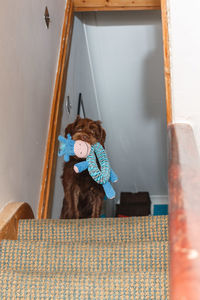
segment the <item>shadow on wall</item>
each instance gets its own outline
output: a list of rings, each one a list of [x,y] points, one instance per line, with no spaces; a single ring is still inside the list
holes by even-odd
[[[106,27],[113,26],[111,27],[136,26],[144,26],[155,25],[155,17],[161,16],[160,15],[160,11],[115,11],[111,12],[107,11],[108,12],[98,12],[96,13],[94,12],[76,13],[76,16],[83,22],[87,25],[92,26],[97,26]],[[94,24],[94,20],[95,18],[95,22]]]
[[[70,55],[69,64],[67,75],[67,83],[65,78],[65,96],[64,100],[63,109],[61,129],[59,133],[63,136],[65,127],[70,123],[72,123],[76,117],[77,112],[78,102],[79,93],[81,92],[83,96],[86,111],[86,115],[88,118],[99,119],[98,114],[98,109],[95,100],[95,94],[90,66],[90,63],[88,55],[86,41],[84,33],[83,23],[75,16],[74,24]],[[59,218],[62,206],[64,194],[61,179],[60,177],[63,172],[63,159],[59,158],[57,161],[55,181],[54,196],[52,210],[52,218]],[[66,100],[68,99],[68,95],[71,104],[70,115],[66,108]]]
[[[155,138],[156,145],[154,145],[155,151],[159,148],[159,152],[157,152],[157,160],[159,168],[162,168],[163,172],[160,173],[160,186],[162,186],[162,190],[163,194],[167,195],[168,187],[167,172],[168,168],[167,153],[167,125],[166,104],[165,93],[164,70],[163,48],[162,41],[160,38],[162,35],[161,26],[155,26],[154,31],[155,48],[150,51],[144,60],[142,81],[143,81],[144,88],[142,89],[144,102],[143,103],[143,108],[144,118],[148,120],[150,124],[154,124],[155,128],[156,140]],[[160,53],[160,49],[162,49],[162,53]]]

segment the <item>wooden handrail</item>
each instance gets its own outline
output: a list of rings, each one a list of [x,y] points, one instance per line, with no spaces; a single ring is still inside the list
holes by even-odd
[[[169,196],[170,200],[169,213],[169,227],[170,249],[170,300],[195,300],[200,299],[200,212],[200,162],[199,155],[195,141],[193,131],[190,125],[184,124],[174,124],[169,126],[169,139],[170,143],[169,148]]]
[[[32,210],[29,204],[24,202],[14,202],[7,204],[5,208],[0,212],[0,241],[3,239],[17,239],[17,235],[18,225],[19,219],[30,219],[34,218],[34,215]]]

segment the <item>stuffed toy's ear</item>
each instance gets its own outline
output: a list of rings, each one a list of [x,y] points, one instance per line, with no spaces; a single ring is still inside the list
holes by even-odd
[[[76,126],[80,119],[81,119],[80,116],[77,116],[75,121],[74,122],[69,124],[65,129],[65,135],[67,138],[67,134],[71,134],[69,135],[73,136]]]
[[[64,161],[67,162],[69,161],[70,156],[71,156],[75,155],[74,150],[74,145],[75,143],[72,139],[70,134],[68,134],[67,137],[67,139],[64,137],[60,135],[58,138],[58,139],[60,143],[59,152],[58,150],[58,155],[59,157],[64,155]]]
[[[59,145],[58,155],[59,157],[65,154],[66,150],[66,144],[67,140],[62,136],[60,135],[58,138],[60,144]]]
[[[65,129],[65,136],[66,138],[69,133],[72,137],[73,134],[74,126],[73,122],[72,124],[69,124]]]

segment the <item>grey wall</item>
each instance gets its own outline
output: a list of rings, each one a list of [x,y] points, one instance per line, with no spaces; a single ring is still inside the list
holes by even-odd
[[[28,202],[33,211],[36,218],[39,201],[42,175],[51,104],[58,60],[60,40],[66,2],[66,0],[60,0],[56,1],[52,0],[21,0],[19,1],[0,1],[0,107],[0,139],[1,143],[0,152],[0,210],[4,208],[9,202],[21,201]],[[51,21],[49,29],[46,28],[44,17],[45,5],[48,5]]]
[[[142,12],[124,12],[86,13],[78,15],[75,21],[70,61],[67,84],[66,95],[70,95],[72,106],[72,112],[70,116],[64,110],[61,133],[63,133],[67,123],[71,122],[75,118],[77,107],[78,94],[82,91],[86,109],[87,117],[102,120],[107,133],[106,149],[113,168],[119,176],[119,182],[114,185],[117,192],[117,200],[121,191],[148,191],[152,195],[167,195],[167,162],[165,94],[164,90],[163,71],[161,22],[160,13],[156,11]],[[55,193],[53,212],[53,217],[59,217],[63,197],[63,193],[60,178],[62,171],[62,159],[58,159]],[[107,201],[107,214],[112,215],[114,201]]]
[[[146,12],[138,11],[136,12],[120,12],[88,13],[84,15],[84,21],[86,25],[86,34],[88,42],[94,74],[97,94],[102,120],[107,132],[107,148],[113,168],[119,176],[119,183],[115,184],[116,191],[130,191],[134,192],[141,191],[148,191],[152,195],[167,195],[167,160],[165,94],[163,75],[163,62],[161,21],[160,12],[156,11],[152,11]]]
[[[80,92],[82,93],[83,97],[86,114],[87,117],[96,120],[100,119],[97,102],[91,67],[90,63],[90,59],[88,55],[88,51],[87,42],[85,38],[84,30],[83,25],[79,18],[75,16],[71,49],[68,72],[67,79],[67,83],[65,95],[65,99],[63,108],[63,112],[61,130],[60,134],[64,135],[64,130],[68,123],[73,122],[76,117],[78,104],[78,97]],[[52,211],[52,218],[58,218],[60,214],[63,199],[64,195],[60,177],[62,173],[63,165],[63,158],[58,158],[57,164],[54,195]],[[67,96],[69,96],[72,107],[70,114],[66,111],[66,104]]]

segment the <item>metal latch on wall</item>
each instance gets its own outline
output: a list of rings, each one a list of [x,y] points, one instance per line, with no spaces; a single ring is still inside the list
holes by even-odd
[[[49,28],[50,18],[48,8],[46,5],[45,10],[44,17],[47,28]]]

